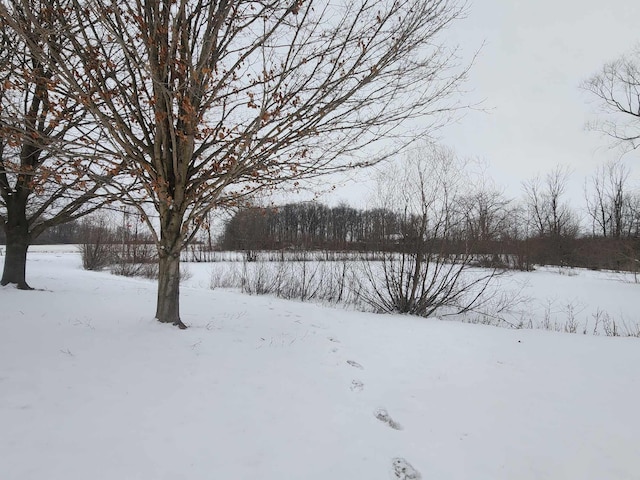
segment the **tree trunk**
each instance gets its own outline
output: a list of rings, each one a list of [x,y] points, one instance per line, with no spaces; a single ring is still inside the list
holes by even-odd
[[[33,289],[26,282],[26,265],[27,251],[31,241],[28,222],[26,216],[26,199],[23,203],[20,198],[16,198],[7,204],[7,220],[4,225],[6,237],[6,252],[3,273],[0,285],[4,286],[8,284],[16,284],[18,289],[29,290]]]
[[[166,254],[161,252],[159,256],[159,269],[158,286],[157,307],[155,319],[163,323],[170,323],[177,326],[181,329],[187,328],[180,319],[179,308],[180,259],[179,253],[175,254]]]

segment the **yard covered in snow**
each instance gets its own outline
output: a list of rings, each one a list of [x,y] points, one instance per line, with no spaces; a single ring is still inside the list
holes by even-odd
[[[9,287],[0,288],[0,464],[1,478],[10,480],[239,479],[439,479],[558,479],[630,480],[640,478],[640,339],[509,329],[395,315],[376,315],[208,288],[211,264],[192,264],[181,297],[182,320],[191,327],[184,331],[154,322],[155,282],[81,270],[77,252],[30,252],[28,280],[39,291],[25,292]],[[527,295],[539,294],[539,304],[579,305],[581,318],[602,307],[613,317],[632,318],[640,286],[589,271],[572,277],[549,270],[530,273]],[[542,314],[532,306],[529,315]]]

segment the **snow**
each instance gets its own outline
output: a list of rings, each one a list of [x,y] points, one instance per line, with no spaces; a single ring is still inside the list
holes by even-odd
[[[28,282],[42,291],[25,292],[9,287],[0,288],[0,426],[0,478],[11,480],[158,479],[318,479],[531,479],[638,479],[640,470],[640,339],[568,334],[537,330],[517,330],[395,315],[376,315],[207,288],[211,265],[193,263],[181,299],[182,319],[192,327],[184,331],[154,322],[155,282],[81,270],[79,256],[73,250],[30,251]],[[528,276],[527,294],[555,295],[560,303],[576,296],[592,310],[596,294],[613,316],[618,308],[631,313],[640,286],[590,271],[570,276],[544,269]],[[609,306],[607,292],[618,292]]]
[[[597,272],[584,269],[576,269],[552,267],[538,267],[534,272],[516,272],[508,274],[503,289],[518,292],[522,301],[520,305],[516,305],[512,312],[504,316],[513,324],[533,325],[534,328],[548,328],[563,331],[573,324],[577,333],[597,334],[604,335],[607,329],[612,330],[614,321],[620,335],[640,335],[640,316],[637,311],[635,298],[640,292],[640,286],[633,274],[607,271]]]

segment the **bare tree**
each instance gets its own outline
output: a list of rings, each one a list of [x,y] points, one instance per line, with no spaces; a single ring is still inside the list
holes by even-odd
[[[49,228],[74,220],[97,209],[105,199],[98,200],[102,187],[117,171],[102,158],[95,158],[88,144],[97,137],[97,127],[88,120],[86,108],[59,83],[54,66],[42,60],[57,45],[53,33],[59,23],[44,3],[37,0],[29,0],[13,8],[11,22],[0,16],[0,223],[4,230],[7,246],[1,285],[16,284],[19,289],[30,289],[25,279],[27,250],[32,241]],[[19,26],[28,39],[18,35],[14,26]],[[43,28],[31,29],[32,21],[36,21]]]
[[[591,219],[593,234],[598,233],[604,237],[621,238],[628,229],[629,216],[627,211],[631,205],[627,196],[627,184],[630,171],[621,161],[617,160],[606,163],[599,167],[591,178],[591,193],[585,188],[585,192],[588,214]]]
[[[364,0],[333,2],[321,0],[258,1],[150,0],[123,2],[112,0],[50,0],[56,14],[67,24],[59,32],[66,42],[53,59],[60,78],[90,109],[98,122],[109,131],[113,152],[120,155],[123,167],[140,184],[145,196],[129,198],[145,215],[147,202],[157,211],[159,226],[146,217],[154,232],[159,254],[160,270],[156,319],[184,327],[179,315],[179,254],[196,233],[208,211],[217,206],[232,203],[257,190],[336,171],[374,163],[403,148],[402,129],[410,120],[418,131],[432,131],[457,105],[446,101],[457,89],[466,69],[454,71],[455,53],[438,44],[438,34],[463,14],[464,7],[455,0]],[[1,6],[2,16],[11,22],[12,8]],[[4,5],[23,5],[27,0],[8,0]],[[34,18],[34,30],[47,29]]]
[[[640,237],[640,195],[637,191],[625,195],[624,201],[625,221],[625,236],[632,238],[636,238]]]
[[[461,198],[466,220],[466,234],[472,241],[484,243],[498,240],[506,235],[510,200],[505,197],[502,189],[498,188],[488,174],[488,163],[479,161],[478,165],[479,169],[474,177],[473,187],[469,185],[470,191]]]
[[[566,167],[557,166],[542,179],[537,176],[523,183],[524,190],[528,229],[530,236],[526,245],[530,257],[537,262],[564,265],[573,261],[575,246],[572,241],[577,236],[579,229],[579,222],[577,216],[565,199],[565,193],[570,174]]]
[[[566,188],[570,175],[569,171],[566,167],[557,166],[542,179],[538,176],[534,177],[523,183],[526,202],[533,225],[533,231],[540,237],[558,238],[562,236],[573,236],[577,233],[578,223],[569,205],[564,199]]]
[[[596,123],[593,127],[626,144],[634,149],[640,146],[640,45],[631,54],[620,58],[603,66],[602,70],[583,83],[582,87],[594,95],[601,105],[603,111],[607,116]]]

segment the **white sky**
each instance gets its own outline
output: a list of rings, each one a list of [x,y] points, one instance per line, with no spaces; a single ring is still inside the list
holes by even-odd
[[[447,43],[458,44],[464,58],[469,58],[484,43],[466,85],[468,91],[465,100],[470,103],[481,101],[485,111],[469,111],[455,124],[450,125],[440,132],[442,142],[452,147],[462,156],[482,159],[491,165],[490,173],[498,184],[512,197],[519,196],[521,181],[539,173],[543,175],[558,164],[569,166],[573,172],[570,188],[571,195],[581,202],[584,181],[603,160],[620,156],[619,152],[611,150],[611,140],[595,132],[586,131],[585,124],[594,118],[597,107],[588,93],[579,88],[580,83],[598,71],[604,64],[631,50],[633,46],[640,43],[640,2],[632,0],[476,0],[470,6],[467,18],[458,22],[447,34]],[[357,206],[366,206],[367,189],[366,185],[350,183],[320,200],[332,203],[342,199]],[[624,157],[629,166],[640,172],[640,152],[631,152]]]

